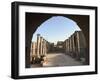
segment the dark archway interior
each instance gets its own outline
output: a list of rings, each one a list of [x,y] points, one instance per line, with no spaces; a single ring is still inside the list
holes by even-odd
[[[82,31],[85,37],[87,45],[87,53],[85,54],[86,60],[86,62],[84,63],[89,64],[89,16],[87,15],[73,15],[69,14],[71,15],[67,14],[68,15],[60,14],[48,14],[44,13],[46,14],[42,13],[26,13],[26,19],[25,24],[26,22],[26,28],[25,33],[26,31],[25,35],[26,33],[25,37],[26,35],[25,44],[26,46],[25,47],[26,53],[25,51],[26,55],[25,60],[26,61],[25,65],[26,63],[25,67],[27,68],[30,67],[30,51],[31,41],[33,34],[36,30],[38,27],[39,26],[48,19],[54,16],[63,16],[73,20],[74,21],[75,21]]]

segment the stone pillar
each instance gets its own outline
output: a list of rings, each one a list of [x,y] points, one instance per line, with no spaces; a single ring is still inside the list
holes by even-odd
[[[72,36],[72,54],[74,58],[75,56],[75,43],[74,40],[75,42],[74,37],[74,33]]]
[[[71,55],[73,58],[73,41],[72,34],[70,38],[71,44]]]
[[[79,36],[79,32],[77,32],[77,38],[78,48],[78,52],[80,52],[80,41]]]
[[[69,44],[69,39],[67,39],[67,45],[68,49],[67,50],[69,54],[70,42]]]
[[[77,49],[78,47],[77,54],[77,58],[79,61],[80,57],[80,41],[79,36],[79,32],[76,33],[77,39]]]
[[[47,40],[46,44],[47,54],[50,50],[50,44]]]
[[[40,34],[37,34],[37,57],[40,58]]]
[[[75,51],[75,58],[77,58],[78,50],[78,41],[77,36],[77,32],[75,32],[74,35],[74,39]]]
[[[71,52],[73,52],[73,37],[72,36],[74,35],[71,35]]]
[[[67,40],[65,40],[65,53],[67,53]]]
[[[65,42],[66,48],[66,53],[68,53],[68,40],[67,38]]]
[[[42,45],[42,55],[44,55],[44,40],[43,38]]]
[[[42,49],[43,51],[43,39],[44,38],[40,37],[40,55],[43,55]]]
[[[44,38],[43,40],[43,55],[45,55],[46,51],[46,46],[45,42],[46,42]]]
[[[73,52],[75,52],[75,45],[74,34],[72,37],[73,48]]]
[[[44,53],[46,56],[47,52],[46,40],[45,39],[44,46],[44,51],[45,49]]]
[[[69,47],[69,54],[70,52],[70,38],[68,39]]]
[[[71,53],[72,49],[71,37],[69,38],[70,46],[70,51]]]
[[[37,43],[33,42],[31,44],[30,57],[30,61],[32,64],[36,55],[36,44]]]

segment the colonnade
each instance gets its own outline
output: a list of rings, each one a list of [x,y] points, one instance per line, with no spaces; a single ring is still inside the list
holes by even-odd
[[[86,43],[85,38],[82,32],[83,31],[75,31],[69,38],[64,41],[64,45],[63,43],[62,45],[65,51],[65,54],[71,55],[70,56],[75,58],[79,60],[81,59],[79,58],[85,58],[86,50]],[[37,34],[37,41],[36,42],[32,42],[31,45],[30,57],[30,61],[32,61],[36,59],[36,58],[41,59],[42,56],[46,56],[47,52],[51,49],[50,47],[50,43],[41,36],[39,35],[41,34]]]
[[[41,36],[39,35],[41,34],[37,34],[37,42],[32,42],[31,45],[30,57],[30,61],[32,61],[36,58],[41,59],[41,56],[46,56],[47,52],[47,41]]]
[[[65,45],[64,48],[65,46],[65,53],[68,54],[73,57],[78,58],[76,59],[84,58],[84,56],[86,49],[86,43],[85,38],[82,32],[83,31],[75,31],[69,38],[64,41]]]

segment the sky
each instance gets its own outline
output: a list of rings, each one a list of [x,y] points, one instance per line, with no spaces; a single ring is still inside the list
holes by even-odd
[[[33,41],[37,42],[36,41],[37,37],[37,34],[40,34],[43,38],[52,43],[55,43],[56,45],[57,41],[63,41],[67,39],[69,39],[67,38],[71,36],[69,35],[72,35],[75,31],[80,30],[80,29],[76,23],[77,22],[75,22],[72,20],[68,18],[61,16],[56,16],[52,17],[41,24],[37,29],[33,35],[32,40]]]

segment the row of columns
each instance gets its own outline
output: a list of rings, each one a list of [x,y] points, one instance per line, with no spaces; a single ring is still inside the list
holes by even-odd
[[[41,56],[46,56],[47,52],[47,41],[41,36],[39,35],[41,34],[37,34],[37,42],[32,42],[31,45],[30,57],[30,61],[31,61],[36,58],[41,58]]]
[[[71,55],[71,56],[76,58],[79,59],[82,57],[84,57],[85,52],[86,50],[85,51],[86,47],[86,42],[83,34],[82,31],[75,31],[69,38],[64,41],[65,45],[65,53]]]
[[[70,55],[71,56],[76,58],[77,59],[81,59],[79,58],[83,57],[86,58],[84,56],[86,55],[83,55],[87,53],[85,53],[86,49],[85,51],[86,47],[86,43],[85,38],[82,32],[83,31],[75,31],[69,38],[64,41],[64,45],[65,53]],[[32,42],[31,46],[30,59],[32,61],[34,57],[39,58],[41,58],[41,56],[46,56],[47,53],[49,49],[50,43],[47,41],[41,36],[39,35],[41,34],[37,34],[37,42]]]

